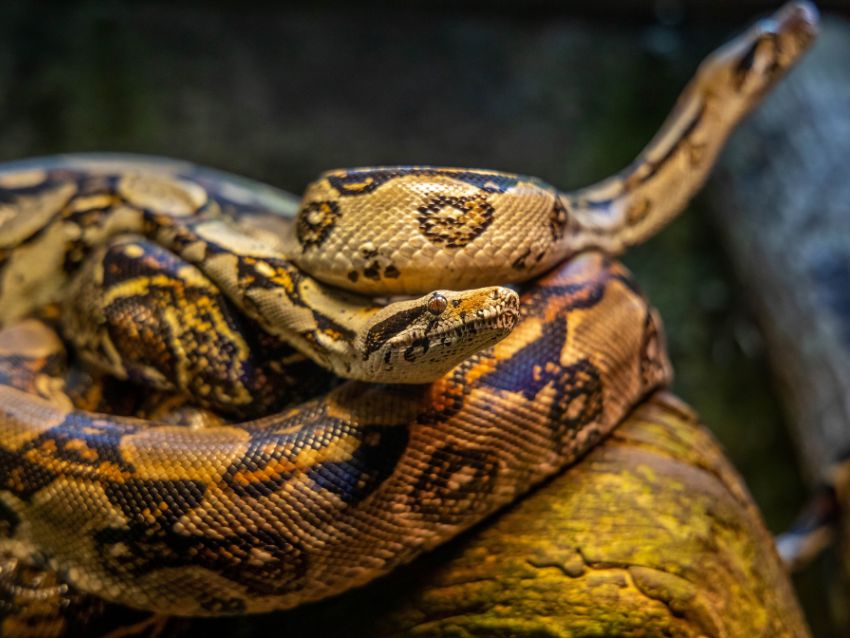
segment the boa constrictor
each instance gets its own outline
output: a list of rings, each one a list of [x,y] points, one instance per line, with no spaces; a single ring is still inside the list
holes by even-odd
[[[639,400],[671,378],[657,318],[621,266],[606,257],[646,238],[675,215],[704,180],[730,129],[807,46],[814,33],[815,14],[807,4],[792,4],[706,59],[660,132],[630,167],[605,182],[574,193],[563,193],[532,178],[479,170],[396,167],[329,172],[308,188],[291,233],[284,217],[293,202],[273,189],[183,164],[127,158],[72,156],[7,165],[0,172],[0,359],[0,543],[5,583],[24,566],[53,570],[74,588],[124,605],[176,615],[232,614],[284,609],[365,583],[457,534],[576,459],[607,434]],[[59,316],[79,358],[110,374],[66,372],[64,347],[50,327]],[[1,596],[9,622],[25,611],[28,589],[9,585]],[[497,286],[458,292],[429,290],[442,284],[463,287],[527,280],[552,269],[521,292]],[[378,304],[357,294],[422,294],[426,296]],[[314,364],[355,379],[334,387]],[[179,403],[185,394],[226,416]],[[324,389],[324,393],[287,408],[284,403]],[[153,385],[156,391],[134,392],[138,381]]]

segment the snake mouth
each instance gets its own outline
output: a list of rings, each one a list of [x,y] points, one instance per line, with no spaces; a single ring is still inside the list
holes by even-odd
[[[381,382],[413,384],[433,381],[472,355],[498,342],[511,332],[519,320],[519,296],[509,288],[493,287],[463,292],[440,291],[425,299],[416,300],[408,307],[396,312],[374,325],[366,336],[366,357],[368,362],[369,380]]]
[[[438,328],[427,329],[420,335],[412,335],[410,339],[400,342],[398,351],[402,360],[407,364],[413,366],[404,382],[409,383],[419,383],[432,381],[475,354],[493,345],[508,335],[517,324],[519,316],[519,305],[517,296],[514,293],[497,306],[479,309],[471,316],[467,316],[442,323]]]
[[[519,302],[516,294],[510,294],[501,299],[499,304],[476,310],[471,318],[467,315],[447,322],[432,330],[427,329],[421,338],[428,340],[429,345],[425,346],[423,354],[427,353],[431,346],[452,347],[454,343],[466,340],[470,342],[480,335],[484,338],[491,334],[495,337],[508,335],[517,324],[519,316]],[[404,359],[413,360],[415,356],[415,345],[413,341],[404,351]]]

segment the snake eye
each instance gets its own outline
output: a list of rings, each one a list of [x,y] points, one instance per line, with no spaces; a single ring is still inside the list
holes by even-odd
[[[448,302],[445,296],[439,293],[433,293],[427,303],[427,310],[434,315],[439,315],[446,309]]]

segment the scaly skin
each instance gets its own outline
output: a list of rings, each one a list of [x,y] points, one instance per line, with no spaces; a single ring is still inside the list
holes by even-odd
[[[43,324],[30,320],[0,332],[0,508],[11,532],[1,546],[21,558],[40,552],[78,588],[116,602],[172,614],[240,613],[286,608],[363,584],[465,529],[576,458],[607,434],[646,393],[668,382],[670,372],[659,334],[659,323],[620,266],[588,253],[552,273],[523,296],[521,321],[508,339],[474,356],[432,385],[383,387],[352,382],[290,410],[254,421],[196,429],[86,412],[72,408],[55,374],[59,344]]]
[[[78,590],[138,608],[183,615],[231,614],[289,608],[368,582],[460,532],[575,460],[613,429],[646,394],[670,381],[658,319],[621,267],[590,247],[614,252],[643,239],[673,216],[701,183],[728,130],[811,39],[814,13],[799,3],[741,37],[705,63],[662,130],[631,168],[593,188],[566,196],[522,178],[471,170],[381,169],[335,173],[322,181],[345,202],[364,201],[397,186],[419,193],[410,201],[421,228],[380,240],[399,248],[385,264],[384,245],[351,244],[340,254],[366,265],[341,268],[331,257],[321,277],[371,286],[373,280],[404,282],[400,290],[418,287],[399,254],[429,258],[460,287],[479,276],[463,250],[485,238],[510,211],[525,210],[509,230],[489,238],[491,276],[515,281],[533,276],[569,255],[573,257],[527,287],[518,313],[514,293],[502,288],[433,295],[383,306],[326,286],[296,266],[312,271],[307,254],[334,245],[350,214],[316,200],[311,188],[295,226],[302,254],[292,254],[279,218],[260,211],[287,205],[274,193],[190,166],[74,157],[13,166],[0,173],[0,312],[8,326],[0,335],[0,541],[7,579],[19,562],[50,568]],[[123,377],[195,395],[195,401],[242,416],[253,402],[285,400],[264,397],[275,375],[295,388],[303,378],[288,366],[305,363],[295,350],[345,376],[416,383],[436,378],[430,385],[379,386],[350,381],[303,403],[261,418],[228,423],[191,406],[175,417],[168,409],[173,399],[155,395],[154,410],[125,405],[121,392],[63,371],[61,342],[45,323],[23,317],[54,300],[63,302],[58,315],[82,356]],[[392,229],[393,209],[375,209]],[[56,320],[53,309],[42,309],[44,319]],[[428,254],[424,237],[440,249]]]
[[[425,167],[384,167],[329,171],[307,188],[297,220],[297,231],[290,252],[294,261],[323,281],[341,287],[374,294],[420,294],[434,287],[433,282],[451,280],[459,288],[477,287],[486,283],[526,281],[580,251],[593,247],[613,255],[644,241],[678,214],[706,179],[720,150],[736,125],[808,47],[815,35],[817,16],[811,5],[791,2],[769,19],[764,19],[707,58],[684,91],[657,135],[631,164],[617,175],[575,192],[562,192],[536,178],[494,171]],[[404,236],[404,243],[392,240]]]
[[[232,217],[249,214],[234,201],[231,187],[215,193],[201,184],[203,171],[183,165],[156,166],[150,161],[98,161],[82,156],[67,156],[0,167],[0,195],[4,204],[0,218],[0,326],[6,325],[45,304],[62,299],[71,278],[82,267],[88,275],[98,277],[98,252],[129,233],[144,237],[178,256],[187,270],[194,266],[192,280],[220,291],[265,332],[280,339],[339,376],[379,382],[421,383],[433,380],[475,352],[505,337],[516,323],[518,298],[513,290],[497,286],[462,291],[436,290],[422,298],[377,305],[370,299],[330,288],[295,266],[281,249],[279,239],[259,231],[248,232]],[[78,324],[103,324],[109,320],[91,309],[99,303],[93,299],[82,305],[91,313],[78,318]],[[144,251],[136,251],[141,259],[128,270],[143,268]]]

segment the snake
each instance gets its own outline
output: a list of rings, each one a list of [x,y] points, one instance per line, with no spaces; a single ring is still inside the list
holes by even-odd
[[[130,607],[178,616],[241,614],[287,609],[364,585],[468,529],[579,458],[605,438],[642,399],[672,381],[660,318],[615,256],[648,238],[677,215],[703,183],[731,130],[810,45],[818,18],[810,4],[796,2],[760,22],[704,60],[657,134],[628,167],[595,185],[565,193],[536,178],[488,170],[410,166],[332,170],[320,176],[298,201],[270,186],[177,161],[129,156],[66,155],[0,165],[0,535],[2,620],[7,634],[26,610],[27,588],[7,581],[26,568],[47,570],[75,590]]]

